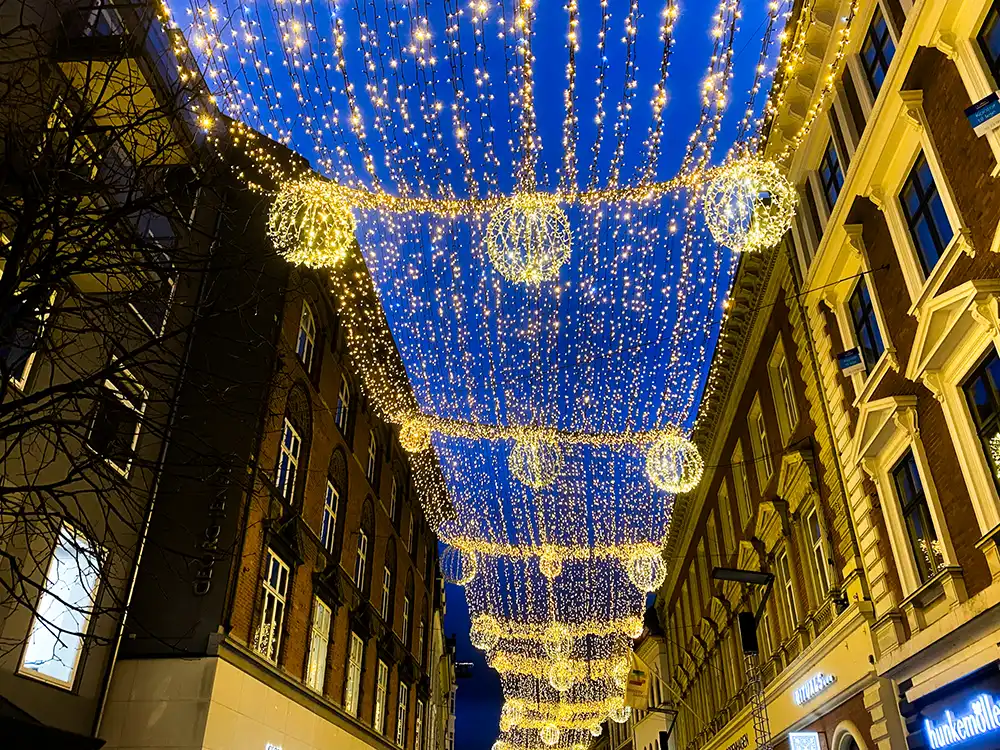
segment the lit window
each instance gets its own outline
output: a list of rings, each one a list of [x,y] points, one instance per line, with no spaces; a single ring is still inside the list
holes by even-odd
[[[384,567],[381,607],[381,615],[384,621],[390,622],[392,587],[392,572],[388,567]]]
[[[986,458],[996,482],[1000,476],[1000,360],[995,349],[991,347],[990,354],[969,377],[963,387],[977,433],[983,446]]]
[[[818,586],[818,593],[821,598],[825,596],[829,590],[829,580],[827,566],[827,557],[825,553],[818,511],[813,509],[807,519],[807,525],[809,540]]]
[[[312,370],[316,336],[316,323],[314,314],[308,302],[303,302],[298,335],[296,345],[296,353],[308,373]]]
[[[720,491],[718,498],[718,502],[720,514],[722,521],[722,530],[723,542],[722,553],[720,559],[720,565],[724,565],[728,560],[734,548],[735,534],[731,504],[725,491]]]
[[[368,456],[366,470],[366,476],[370,484],[374,487],[376,482],[377,462],[377,453],[378,447],[374,431],[369,431]]]
[[[283,420],[281,442],[276,471],[276,486],[282,496],[288,500],[292,500],[294,495],[294,488],[301,447],[301,437],[287,417]]]
[[[123,369],[107,378],[97,401],[97,406],[88,441],[89,446],[122,475],[127,476],[134,458],[142,424],[142,419],[146,403],[146,391],[127,370]]]
[[[60,530],[49,564],[44,588],[41,592],[22,659],[19,671],[24,674],[65,687],[72,687],[93,608],[100,579],[100,552],[73,528],[64,524]]]
[[[417,651],[420,662],[423,665],[425,657],[425,632],[427,629],[427,622],[426,613],[424,613],[418,633],[418,647]]]
[[[383,661],[379,660],[377,665],[376,682],[376,688],[373,721],[373,727],[375,731],[381,734],[385,734],[386,724],[386,709],[388,685],[388,667]]]
[[[345,687],[344,707],[347,712],[356,717],[359,711],[361,678],[362,670],[364,645],[362,640],[357,634],[352,632],[351,636],[348,665]]]
[[[793,580],[791,575],[788,554],[782,553],[778,560],[779,572],[780,572],[782,589],[782,598],[788,620],[790,632],[796,628],[798,623],[793,586]]]
[[[168,257],[165,253],[157,253],[154,259],[139,270],[141,278],[135,291],[129,301],[130,306],[145,326],[155,335],[162,335],[166,325],[168,313],[175,289],[174,272]],[[146,238],[147,245],[155,245],[158,241],[152,236]],[[165,217],[160,216],[161,221],[166,221]]]
[[[311,628],[306,677],[306,684],[315,691],[322,693],[324,688],[331,619],[331,609],[319,599],[314,597],[313,616]]]
[[[778,365],[777,371],[784,411],[790,430],[794,429],[798,422],[799,418],[796,401],[795,394],[792,383],[790,372],[786,358],[782,357]]]
[[[269,660],[276,663],[279,653],[289,576],[289,567],[268,548],[264,576],[262,583],[262,600],[260,621],[255,640],[255,650]]]
[[[412,611],[412,605],[410,596],[406,595],[404,598],[404,603],[402,617],[402,634],[404,645],[409,646],[410,644],[410,622]]]
[[[862,66],[873,97],[877,98],[895,51],[895,47],[891,37],[888,25],[880,7],[876,3],[876,8],[862,44],[861,53]]]
[[[396,737],[395,740],[397,745],[402,746],[404,745],[406,734],[406,726],[408,706],[409,690],[408,686],[400,680],[399,685],[397,715]]]
[[[740,516],[740,527],[744,527],[752,515],[751,495],[748,476],[748,467],[743,457],[742,448],[738,443],[732,458],[733,477],[737,499],[738,508]]]
[[[414,747],[418,750],[423,750],[424,726],[423,728],[425,708],[423,701],[418,700],[416,704],[414,743]]]
[[[26,387],[29,373],[38,349],[38,345],[43,335],[47,313],[39,309],[28,311],[20,305],[16,296],[11,306],[4,313],[4,330],[10,328],[8,338],[0,341],[0,376],[4,377],[21,391]]]
[[[953,237],[953,231],[925,155],[921,153],[906,179],[899,197],[910,233],[919,259],[925,275],[930,273]]]
[[[873,369],[884,351],[884,347],[868,286],[865,277],[860,277],[848,303],[849,312],[856,339],[861,352],[862,358],[869,372]]]
[[[760,618],[757,629],[759,657],[761,662],[765,661],[771,655],[771,645],[768,613],[765,609]]]
[[[761,473],[760,478],[760,484],[763,489],[767,481],[773,473],[773,460],[770,453],[764,417],[762,412],[758,411],[754,419],[754,424],[756,432],[756,447],[759,454],[759,459],[758,468]]]
[[[389,514],[391,522],[395,524],[397,519],[398,505],[398,483],[396,477],[393,475],[391,482],[390,501]]]
[[[346,435],[348,430],[349,417],[351,402],[351,394],[350,387],[345,377],[342,376],[338,397],[335,415],[335,421],[342,434]]]
[[[1000,81],[1000,11],[995,1],[991,6],[977,36],[978,41],[993,77],[995,83]]]
[[[942,552],[932,520],[923,486],[912,451],[908,451],[892,470],[893,483],[901,508],[913,556],[917,565],[921,581],[927,581],[939,571],[943,564]]]
[[[844,181],[843,173],[834,143],[831,138],[822,157],[819,170],[819,175],[824,197],[826,201],[828,210],[832,211],[835,205]]]
[[[366,569],[368,542],[368,535],[364,529],[359,529],[358,534],[358,538],[356,559],[354,575],[355,582],[359,588],[363,588]]]
[[[323,516],[320,536],[323,547],[329,552],[333,551],[334,546],[337,522],[337,516],[339,501],[339,493],[332,483],[328,480],[325,494]]]

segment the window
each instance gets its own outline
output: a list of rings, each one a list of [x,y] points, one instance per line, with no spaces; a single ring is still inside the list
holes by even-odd
[[[64,524],[59,532],[49,564],[44,587],[41,591],[20,665],[19,672],[70,689],[73,685],[100,580],[101,553],[72,527]]]
[[[783,355],[777,366],[776,371],[780,392],[781,408],[788,425],[789,431],[794,430],[798,423],[799,418],[794,390],[787,360]]]
[[[151,258],[136,272],[140,277],[136,290],[130,296],[129,305],[149,331],[157,336],[162,335],[166,325],[169,310],[175,287],[174,273],[169,256],[162,252],[151,252]],[[141,220],[144,226],[138,228],[143,237],[144,245],[151,250],[160,246],[152,223],[157,219],[146,216]],[[167,225],[169,232],[169,220],[160,215],[158,220]]]
[[[989,356],[981,363],[967,380],[963,387],[977,433],[983,446],[987,461],[991,468],[995,483],[1000,475],[1000,358],[992,346]]]
[[[342,434],[346,435],[349,427],[349,418],[351,402],[351,394],[350,387],[345,377],[342,375],[335,416],[335,422]]]
[[[741,527],[745,527],[746,523],[752,516],[751,495],[748,477],[748,468],[744,460],[741,446],[737,442],[737,448],[732,457],[733,477],[740,515]]]
[[[332,552],[334,548],[337,522],[337,516],[339,501],[339,492],[332,483],[328,479],[325,493],[323,514],[320,538],[323,546],[328,552]]]
[[[319,599],[314,597],[313,611],[307,664],[306,681],[307,686],[322,694],[325,683],[326,666],[331,618],[331,609]]]
[[[397,515],[399,508],[399,496],[398,498],[399,486],[396,477],[392,475],[391,484],[389,513],[390,521],[395,525],[397,521]]]
[[[412,604],[410,596],[407,594],[404,598],[404,603],[402,617],[402,636],[404,645],[409,646],[411,641],[410,630],[410,624],[412,612]]]
[[[389,567],[385,567],[383,575],[383,586],[380,612],[384,621],[390,622],[391,608],[392,584],[392,573]]]
[[[884,351],[883,343],[866,279],[860,277],[848,303],[849,312],[857,343],[861,351],[862,358],[869,372],[873,369]]]
[[[925,155],[921,153],[906,179],[899,197],[914,246],[925,275],[931,272],[952,238],[953,232],[942,201]]]
[[[255,640],[255,647],[258,653],[270,661],[276,663],[278,659],[288,584],[289,568],[272,550],[267,549],[264,576],[262,583],[262,598],[260,622]]]
[[[814,508],[809,514],[806,521],[808,537],[816,578],[819,598],[825,597],[829,590],[829,582],[827,556],[824,550],[824,545],[818,510]]]
[[[782,600],[788,620],[789,630],[789,635],[798,626],[798,619],[793,588],[793,580],[790,571],[789,559],[787,553],[782,552],[778,559],[778,565],[782,590]]]
[[[769,448],[765,422],[762,412],[758,404],[756,413],[753,418],[756,442],[757,464],[759,484],[761,488],[765,487],[769,478],[773,473],[773,460]]]
[[[406,734],[406,726],[408,706],[409,688],[404,682],[400,681],[399,685],[398,696],[396,736],[395,741],[397,745],[402,746],[404,745]]]
[[[832,211],[844,181],[843,173],[833,139],[831,138],[822,157],[819,170],[820,181],[824,197],[826,201],[828,210]]]
[[[926,497],[912,450],[906,453],[893,469],[891,473],[895,491],[900,504],[913,556],[917,565],[921,581],[927,581],[936,574],[943,564],[942,551],[931,519]]]
[[[105,380],[102,392],[99,396],[88,444],[124,477],[128,475],[138,442],[146,400],[146,391],[126,369],[114,373]]]
[[[423,730],[425,708],[423,700],[418,700],[416,704],[415,726],[414,739],[414,748],[417,750],[423,750],[424,735]]]
[[[0,342],[0,374],[20,390],[24,390],[44,329],[47,313],[39,309],[31,311],[24,309],[15,296],[12,306],[6,311],[4,317],[12,320],[6,324],[12,327],[8,338]]]
[[[414,513],[411,511],[409,518],[407,549],[411,556],[414,552],[415,538],[415,522]]]
[[[418,629],[418,644],[417,651],[420,664],[423,665],[425,661],[425,635],[428,628],[427,616],[425,611],[421,621],[420,627]],[[426,611],[426,597],[425,599],[425,609]]]
[[[1000,12],[996,3],[993,3],[990,8],[977,36],[978,42],[990,69],[995,83],[1000,81]]]
[[[376,482],[377,460],[377,453],[378,447],[374,431],[369,431],[368,456],[366,470],[366,476],[370,484],[374,487]]]
[[[733,518],[731,511],[731,504],[724,487],[718,496],[718,500],[719,510],[722,522],[722,548],[719,565],[723,566],[728,562],[729,556],[733,550],[735,541]]]
[[[889,27],[880,7],[876,2],[875,12],[867,30],[861,50],[861,61],[873,98],[877,98],[895,51],[894,43],[890,34]]]
[[[766,661],[770,656],[772,650],[771,644],[768,613],[766,607],[760,618],[757,629],[758,641],[758,646],[760,662]]]
[[[355,582],[358,588],[363,588],[366,569],[368,541],[368,533],[363,529],[358,529],[358,538],[354,577]]]
[[[301,450],[301,437],[289,419],[284,417],[280,448],[276,469],[276,478],[275,483],[278,490],[285,499],[291,501],[293,497],[296,476]]]
[[[316,323],[314,314],[309,303],[304,301],[302,307],[299,330],[296,345],[296,353],[308,373],[312,371],[316,337]]]
[[[381,734],[385,734],[386,724],[386,710],[388,686],[388,667],[383,661],[379,660],[377,666],[375,703],[373,717],[373,727],[375,731]]]
[[[360,703],[360,694],[364,644],[362,640],[356,633],[352,632],[350,644],[347,677],[345,684],[344,707],[350,714],[357,717]]]

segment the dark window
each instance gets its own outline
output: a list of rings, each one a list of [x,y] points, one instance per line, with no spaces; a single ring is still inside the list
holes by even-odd
[[[138,439],[145,402],[145,391],[125,370],[108,378],[97,399],[97,407],[88,443],[99,454],[106,459],[123,474],[128,473]]]
[[[884,346],[880,333],[866,279],[862,277],[858,282],[849,300],[849,311],[856,338],[866,367],[870,371],[878,361],[884,350]]]
[[[895,47],[891,37],[888,25],[880,7],[876,5],[875,13],[867,30],[861,51],[861,60],[872,95],[876,99],[884,81],[885,76],[895,52]]]
[[[930,515],[925,494],[912,451],[908,451],[892,470],[892,478],[896,494],[901,506],[902,514],[913,554],[918,568],[921,581],[927,581],[936,574],[943,564],[940,547]]]
[[[5,313],[0,325],[0,375],[19,387],[23,386],[35,352],[43,331],[45,315],[41,310],[31,310],[15,297],[11,305]]]
[[[833,139],[828,142],[820,164],[819,175],[824,196],[826,200],[828,209],[832,212],[843,183],[843,174]]]
[[[1000,12],[996,3],[993,3],[985,19],[977,37],[979,43],[995,82],[1000,81]]]
[[[925,274],[929,274],[938,261],[945,248],[952,239],[953,232],[927,161],[925,155],[921,153],[906,180],[899,197],[915,247]]]
[[[1000,464],[1000,358],[992,347],[989,356],[981,363],[967,380],[963,387],[976,429],[983,446],[986,457],[996,483]]]

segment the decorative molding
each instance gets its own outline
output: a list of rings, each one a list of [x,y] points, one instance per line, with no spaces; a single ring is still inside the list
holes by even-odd
[[[866,250],[863,238],[863,225],[859,224],[845,224],[843,228],[847,237],[847,246],[854,255],[860,259],[864,259]]]
[[[943,404],[945,401],[945,395],[944,390],[945,386],[940,372],[936,370],[932,371],[925,371],[921,377],[921,381],[925,387],[929,390],[937,401]]]
[[[807,449],[787,453],[782,457],[777,486],[777,493],[787,504],[787,513],[794,515],[802,503],[818,492],[813,450]]]
[[[954,62],[958,60],[958,44],[954,33],[947,30],[939,30],[934,35],[932,39],[931,46],[943,53],[948,59]]]
[[[876,207],[879,211],[884,212],[886,209],[886,201],[883,189],[880,185],[872,184],[865,195]]]
[[[758,518],[755,528],[755,536],[763,543],[765,552],[770,553],[783,536],[789,536],[788,504],[782,500],[777,500],[764,501],[759,504]]]
[[[899,96],[903,103],[904,109],[903,114],[907,125],[919,131],[925,129],[925,118],[923,110],[923,94],[922,90],[905,90],[899,92]]]

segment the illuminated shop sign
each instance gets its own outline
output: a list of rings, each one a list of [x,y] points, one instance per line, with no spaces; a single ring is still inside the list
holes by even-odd
[[[748,735],[746,733],[726,747],[725,750],[747,750],[749,743]]]
[[[788,735],[790,750],[821,750],[818,732],[793,732]]]
[[[960,744],[986,734],[1000,730],[1000,706],[993,697],[987,694],[980,694],[970,702],[966,713],[958,715],[949,710],[944,711],[944,717],[937,722],[928,719],[924,719],[924,731],[932,749],[944,748]]]
[[[793,691],[793,700],[796,705],[803,705],[814,698],[825,690],[837,680],[834,675],[819,672]]]

